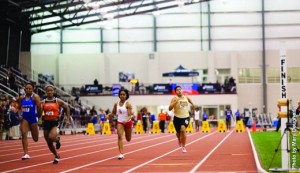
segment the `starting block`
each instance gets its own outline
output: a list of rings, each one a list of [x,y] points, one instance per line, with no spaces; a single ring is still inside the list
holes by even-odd
[[[152,134],[155,133],[159,134],[161,131],[159,127],[159,122],[158,121],[154,121],[153,124],[153,126],[151,132]]]
[[[209,133],[210,131],[210,127],[208,121],[202,121],[202,128],[201,129],[202,133],[206,133],[204,132]]]
[[[93,123],[88,123],[87,129],[86,130],[86,134],[91,135],[95,135],[95,132]]]
[[[220,120],[219,122],[218,120],[218,132],[226,132],[226,126],[224,120]]]
[[[175,126],[174,128],[174,123],[171,121],[170,120],[168,127],[168,133],[176,133]]]
[[[186,129],[186,133],[193,133],[194,131],[192,123],[193,122],[189,122],[189,124],[187,128]]]
[[[135,134],[144,134],[145,133],[143,129],[143,125],[142,125],[141,121],[139,121],[136,123],[135,130]]]
[[[245,131],[244,126],[242,120],[238,120],[240,121],[237,121],[236,128],[236,132],[244,132]]]
[[[104,122],[102,132],[102,134],[108,134],[106,135],[111,134],[112,134],[111,131],[111,130],[109,122]]]

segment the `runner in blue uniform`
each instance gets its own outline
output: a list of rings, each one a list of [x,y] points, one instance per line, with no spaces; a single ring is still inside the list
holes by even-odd
[[[32,137],[35,142],[37,142],[39,137],[38,119],[41,115],[41,112],[40,97],[36,94],[33,93],[34,86],[30,83],[25,85],[25,95],[20,96],[19,101],[19,117],[21,121],[22,144],[23,148],[24,154],[21,159],[26,160],[30,158],[28,154],[28,142],[27,140],[28,132],[30,129]]]
[[[226,113],[226,123],[227,131],[230,131],[231,129],[231,123],[232,115],[232,111],[229,106],[226,106],[225,115]]]

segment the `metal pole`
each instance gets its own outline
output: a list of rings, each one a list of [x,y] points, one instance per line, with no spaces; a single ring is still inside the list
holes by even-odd
[[[200,7],[200,37],[201,51],[203,51],[203,32],[202,19],[203,15],[202,17],[202,3],[199,3]]]
[[[267,90],[266,73],[266,58],[265,41],[265,13],[264,0],[262,0],[262,7],[261,11],[262,17],[262,77],[263,95],[263,113],[267,114]]]
[[[101,48],[100,52],[103,53],[104,51],[103,49],[104,47],[103,43],[104,45],[103,40],[103,30],[104,29],[100,28],[100,50]]]
[[[210,8],[210,1],[207,2],[208,8],[208,49],[210,52],[211,48],[211,15],[210,11],[211,13]]]
[[[19,69],[20,69],[20,62],[19,64],[20,60],[20,56],[22,43],[22,34],[23,36],[22,31],[21,29],[20,32],[19,37],[20,35],[19,42],[19,55],[18,53],[19,57],[18,55],[18,60],[17,64]]]
[[[157,24],[156,17],[157,16],[153,15],[153,48],[154,52],[157,52]]]

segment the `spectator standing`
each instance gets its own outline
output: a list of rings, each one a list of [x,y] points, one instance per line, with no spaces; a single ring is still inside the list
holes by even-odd
[[[16,98],[12,98],[8,112],[10,121],[10,124],[11,126],[9,134],[10,134],[10,139],[20,139],[21,135],[20,137],[20,120],[18,114],[18,110],[19,106]]]
[[[16,83],[15,74],[12,72],[10,72],[9,77],[9,87],[16,92],[18,92],[17,84]]]
[[[226,123],[227,131],[230,131],[231,127],[231,121],[232,115],[232,111],[229,106],[226,106],[225,115],[226,113]]]
[[[241,120],[241,116],[238,108],[236,112],[235,111],[236,121],[237,121]]]
[[[196,107],[194,112],[194,116],[195,124],[196,132],[198,132],[200,128],[200,112],[199,107]]]
[[[156,119],[155,114],[151,114],[150,123],[151,130],[153,127],[153,122],[157,120]]]
[[[145,107],[141,109],[143,110],[141,112],[142,116],[142,119],[143,129],[145,133],[147,133],[148,127],[148,120],[149,118],[147,112],[147,108]]]
[[[205,110],[203,114],[203,121],[207,121],[208,117],[207,111]]]
[[[159,114],[159,118],[158,116],[159,122],[159,126],[162,133],[164,133],[165,127],[166,115],[163,111],[162,108],[160,113]]]
[[[105,120],[106,122],[106,115],[104,109],[100,108],[99,111],[100,111],[99,118],[100,123],[99,121],[100,127],[100,135],[102,132],[103,127]]]
[[[300,102],[298,102],[298,106],[296,110],[296,115],[300,115]]]
[[[248,125],[248,123],[250,116],[250,111],[249,110],[245,110],[244,113],[244,123],[246,127],[250,127]]]
[[[98,80],[96,78],[94,81],[94,85],[99,85]]]

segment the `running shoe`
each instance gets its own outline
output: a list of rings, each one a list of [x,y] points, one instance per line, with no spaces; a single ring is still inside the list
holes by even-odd
[[[24,160],[26,160],[30,158],[31,157],[27,154],[23,155],[21,159]]]
[[[60,141],[60,137],[58,137],[58,140],[56,142],[56,149],[60,149],[61,145]]]
[[[118,157],[119,161],[120,160],[124,158],[124,155],[123,154],[119,154]]]
[[[186,153],[187,151],[185,147],[182,147],[182,153]]]
[[[53,163],[54,164],[58,164],[60,157],[61,156],[57,154],[57,155],[54,160]]]

